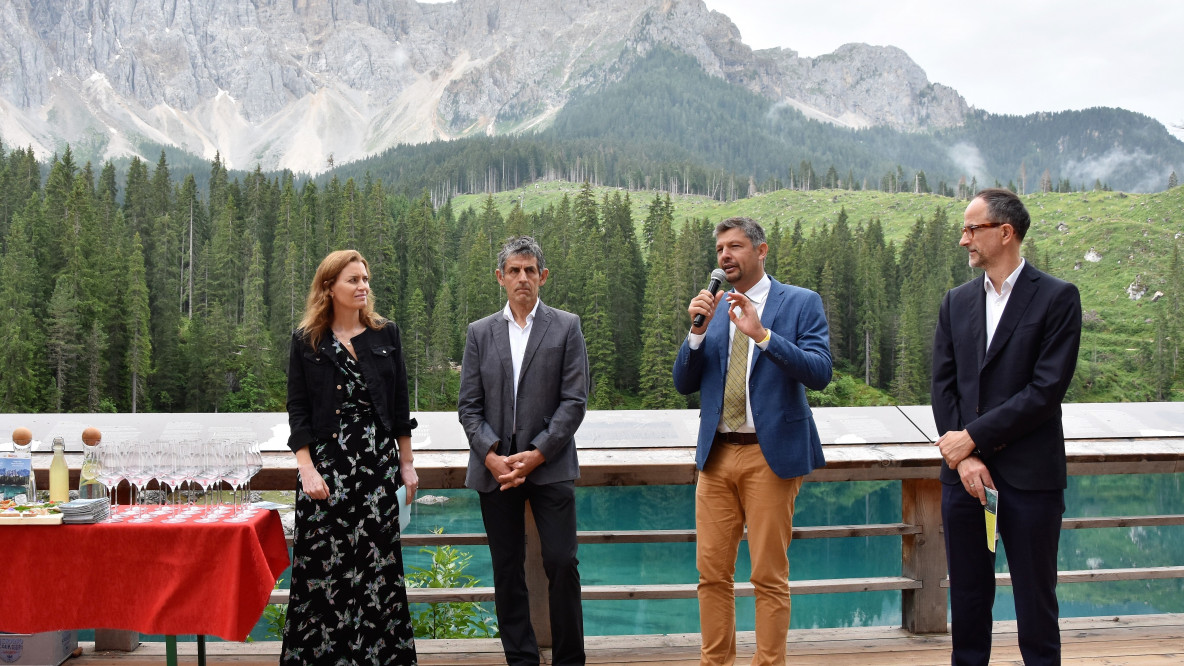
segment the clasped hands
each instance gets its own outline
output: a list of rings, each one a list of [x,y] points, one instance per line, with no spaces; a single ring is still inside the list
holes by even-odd
[[[957,471],[966,492],[979,499],[982,505],[986,505],[986,488],[996,489],[988,469],[981,459],[973,454],[976,448],[973,439],[966,430],[945,432],[935,443],[948,466]]]
[[[484,463],[498,482],[502,491],[518,486],[525,482],[528,475],[544,462],[544,456],[536,449],[519,452],[509,456],[504,456],[497,454],[496,447],[489,450]]]
[[[688,313],[692,319],[698,314],[704,314],[704,325],[697,330],[692,327],[691,332],[697,335],[705,331],[722,299],[727,298],[729,304],[728,315],[739,331],[759,342],[764,339],[767,331],[760,321],[755,305],[746,295],[736,292],[718,292],[713,295],[705,289],[699,292],[688,306]]]

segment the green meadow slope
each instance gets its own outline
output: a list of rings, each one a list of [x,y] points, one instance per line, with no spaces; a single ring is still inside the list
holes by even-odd
[[[1155,346],[1157,317],[1163,316],[1173,357],[1177,355],[1172,331],[1179,329],[1178,314],[1169,311],[1184,285],[1174,284],[1171,272],[1173,248],[1184,231],[1184,186],[1146,195],[1101,191],[1028,195],[1024,197],[1034,223],[1025,242],[1025,254],[1042,269],[1079,285],[1085,320],[1077,399],[1096,401],[1148,400],[1156,398],[1146,379]],[[932,218],[936,209],[944,209],[952,220],[959,220],[967,202],[929,194],[891,194],[875,191],[817,190],[809,191],[779,190],[725,203],[701,196],[671,196],[678,226],[690,218],[705,218],[713,222],[735,214],[753,217],[769,227],[778,223],[786,230],[799,221],[806,236],[822,225],[832,225],[844,209],[853,228],[876,218],[882,223],[885,239],[900,244],[919,218]],[[564,195],[574,198],[581,185],[555,180],[493,195],[496,206],[504,215],[517,203],[529,214],[559,203]],[[640,226],[655,195],[653,191],[631,191],[630,197],[635,225]],[[453,210],[480,209],[488,195],[469,195],[453,198]],[[598,198],[617,189],[596,188]]]

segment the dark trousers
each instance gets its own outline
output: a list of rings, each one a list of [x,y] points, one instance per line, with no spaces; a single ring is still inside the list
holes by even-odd
[[[1057,556],[1064,501],[1064,490],[1030,491],[1015,489],[995,475],[993,479],[1000,493],[997,524],[1010,572],[1016,612],[1019,648],[1026,666],[1060,664],[1059,608],[1056,594]],[[995,597],[995,554],[987,549],[983,506],[960,485],[945,484],[943,488],[942,510],[950,585],[953,654],[951,663],[957,666],[987,666],[991,651],[992,609]]]
[[[488,537],[493,569],[496,609],[503,648],[510,666],[537,666],[540,662],[538,647],[531,623],[524,568],[525,552],[525,504],[529,501],[541,542],[543,566],[549,582],[548,590],[553,647],[552,663],[558,665],[583,665],[585,661],[581,597],[581,582],[578,570],[574,481],[537,485],[528,481],[510,490],[479,493],[484,524]]]

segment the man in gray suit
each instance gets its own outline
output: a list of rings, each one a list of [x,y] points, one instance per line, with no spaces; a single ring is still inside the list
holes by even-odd
[[[537,641],[531,626],[524,568],[525,505],[528,500],[541,539],[543,563],[549,582],[550,619],[553,635],[553,664],[584,664],[581,583],[578,570],[574,481],[579,475],[574,434],[585,416],[590,371],[578,316],[546,306],[537,295],[548,276],[541,249],[531,236],[509,238],[499,255],[496,277],[508,296],[504,309],[469,325],[463,359],[458,411],[471,448],[465,485],[478,491],[493,565],[496,609],[503,647],[510,666],[540,664]]]

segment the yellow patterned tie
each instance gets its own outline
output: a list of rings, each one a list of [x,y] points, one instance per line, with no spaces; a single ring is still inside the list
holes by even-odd
[[[749,351],[749,337],[737,329],[734,334],[730,353],[725,386],[723,409],[723,424],[732,431],[738,430],[746,422],[746,396],[747,370]]]

